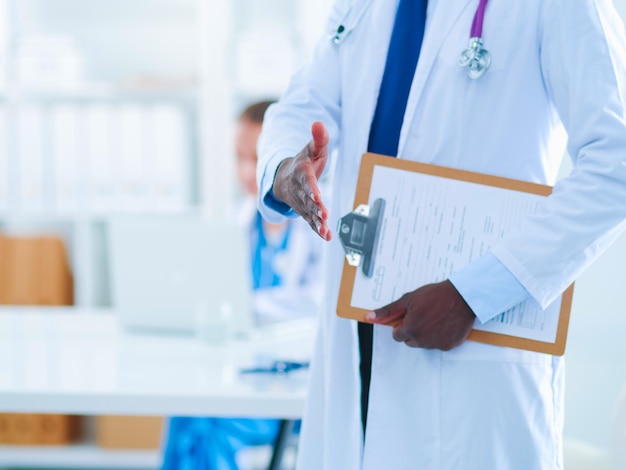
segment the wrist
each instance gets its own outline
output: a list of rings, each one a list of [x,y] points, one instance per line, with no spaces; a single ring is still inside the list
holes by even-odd
[[[290,157],[283,160],[278,166],[275,173],[273,183],[271,190],[275,199],[279,200],[278,201],[288,205],[286,200],[288,195],[285,182],[287,180],[287,176],[289,172],[289,167],[291,163],[294,159],[294,157]]]
[[[461,310],[463,310],[467,317],[471,317],[472,320],[476,318],[476,316],[473,310],[452,282],[448,279],[443,282],[447,283],[452,290],[455,294],[457,302]]]

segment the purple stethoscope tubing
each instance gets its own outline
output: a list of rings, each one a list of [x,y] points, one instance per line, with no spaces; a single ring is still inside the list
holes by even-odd
[[[491,54],[483,46],[483,26],[488,0],[479,0],[479,4],[475,13],[470,34],[470,38],[468,48],[463,51],[459,59],[459,65],[467,70],[468,78],[475,79],[481,78],[491,65]]]
[[[480,0],[480,2],[474,16],[470,36],[472,38],[482,38],[483,28],[484,19],[488,0]]]

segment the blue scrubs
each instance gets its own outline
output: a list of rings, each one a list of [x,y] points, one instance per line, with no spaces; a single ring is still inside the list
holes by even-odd
[[[162,470],[238,470],[235,457],[238,451],[245,446],[267,445],[275,442],[278,433],[280,420],[273,419],[220,418],[173,417],[169,421],[169,427],[163,462]],[[254,289],[281,285],[281,278],[274,268],[273,261],[277,254],[287,249],[291,225],[287,226],[283,239],[276,244],[269,243],[264,232],[261,216],[257,213],[251,232],[252,255],[252,269]]]

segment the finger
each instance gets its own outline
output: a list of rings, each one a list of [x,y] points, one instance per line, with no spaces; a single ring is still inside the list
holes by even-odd
[[[311,218],[310,219],[315,222],[317,229],[318,233],[326,240],[330,240],[330,230],[328,226],[328,218],[325,212],[325,208],[315,205],[311,202],[313,205],[310,209],[307,219]]]
[[[332,233],[325,220],[323,223],[320,229],[319,233],[322,238],[326,241],[330,241],[332,238]]]
[[[331,238],[330,231],[326,223],[320,219],[316,217],[310,217],[305,219],[313,230],[316,233],[323,239],[328,242]]]
[[[366,314],[366,320],[372,323],[379,324],[387,324],[392,323],[402,318],[406,313],[406,309],[402,298],[386,306]]]
[[[406,346],[413,348],[420,348],[420,346],[415,340],[411,339],[406,339],[408,340],[403,341]]]
[[[328,226],[328,211],[322,203],[316,203],[311,196],[311,194],[301,187],[295,196],[293,207],[296,212],[304,218],[304,219],[318,235],[326,241],[330,241],[332,237],[331,232]]]
[[[330,213],[322,201],[321,193],[317,184],[317,179],[309,174],[310,175],[302,175],[305,181],[301,183],[303,190],[299,195],[301,199],[301,204],[304,210],[307,214],[320,219],[322,223],[318,233],[327,241],[331,240],[331,232],[327,224]],[[305,216],[301,211],[297,211],[302,215]]]
[[[324,204],[321,201],[317,202],[311,189],[307,184],[301,185],[295,196],[297,197],[298,203],[297,212],[304,217],[307,218],[307,216],[316,217],[325,222],[328,218],[328,211]],[[322,199],[319,195],[317,199]]]
[[[392,335],[395,341],[399,342],[403,342],[412,347],[418,347],[417,341],[415,339],[411,334],[409,334],[408,330],[404,325],[404,323],[401,323],[393,327]]]
[[[312,136],[311,147],[311,152],[310,157],[314,160],[327,155],[327,148],[329,141],[329,136],[327,130],[322,122],[317,121],[312,124],[311,131]]]
[[[300,176],[300,183],[305,192],[307,196],[321,208],[323,208],[327,215],[326,209],[322,202],[322,197],[321,192],[319,188],[317,177],[312,172],[303,172]]]

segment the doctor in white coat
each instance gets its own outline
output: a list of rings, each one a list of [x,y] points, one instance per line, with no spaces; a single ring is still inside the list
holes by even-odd
[[[399,327],[374,326],[367,426],[362,423],[359,333],[355,322],[334,315],[344,255],[339,241],[330,234],[338,218],[351,211],[360,159],[367,148],[399,3],[407,0],[337,0],[323,37],[310,64],[294,77],[286,93],[267,115],[259,148],[259,205],[265,218],[274,221],[299,214],[329,243],[326,279],[326,308],[320,324],[298,461],[299,470],[455,470],[562,469],[564,360],[560,357],[463,341],[473,321],[485,321],[528,298],[546,307],[618,236],[626,216],[626,55],[623,26],[610,0],[490,0],[486,8],[482,38],[492,57],[491,68],[475,80],[459,64],[480,0],[429,0],[421,50],[406,103],[397,150],[397,157],[544,184],[553,185],[566,146],[575,166],[571,174],[559,182],[539,213],[526,221],[522,229],[442,283],[416,287],[396,304],[371,314],[372,322],[384,321],[391,311],[403,311]],[[332,203],[327,207],[316,181],[326,167],[329,150],[337,148]]]

